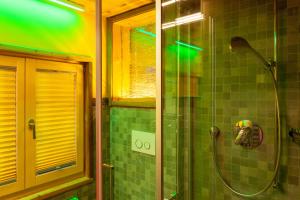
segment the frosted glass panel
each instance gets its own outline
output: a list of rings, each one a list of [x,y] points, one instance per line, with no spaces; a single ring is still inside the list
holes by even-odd
[[[117,101],[138,99],[155,98],[155,48],[156,35],[155,34],[155,12],[153,11],[152,11],[124,19],[113,24],[113,34],[112,38],[113,42],[112,61],[112,93],[113,101]]]

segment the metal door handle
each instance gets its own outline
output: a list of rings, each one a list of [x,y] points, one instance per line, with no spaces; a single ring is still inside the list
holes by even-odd
[[[28,122],[28,125],[31,130],[32,128],[33,139],[36,139],[36,127],[34,119],[30,119]]]

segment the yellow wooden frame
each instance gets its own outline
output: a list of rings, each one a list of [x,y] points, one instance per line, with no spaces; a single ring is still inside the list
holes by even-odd
[[[17,61],[19,82],[18,83],[18,88],[20,92],[18,96],[20,103],[18,108],[21,114],[18,116],[20,141],[23,143],[19,145],[19,150],[22,154],[18,158],[24,161],[19,164],[19,171],[21,175],[18,180],[22,185],[14,185],[10,184],[10,189],[5,186],[0,186],[0,199],[21,199],[22,197],[37,193],[41,194],[40,192],[45,190],[49,191],[46,196],[49,197],[82,185],[90,183],[94,180],[92,178],[93,164],[93,149],[91,145],[91,141],[93,137],[91,129],[92,123],[92,115],[93,113],[91,109],[92,93],[92,58],[82,55],[75,55],[62,53],[48,52],[32,49],[28,49],[15,46],[10,46],[0,45],[0,64],[5,63],[10,66],[10,65],[15,66]],[[25,111],[25,68],[25,58],[37,59],[47,61],[55,61],[65,63],[69,63],[81,65],[81,68],[84,68],[84,132],[84,171],[63,178],[59,177],[57,180],[46,182],[43,184],[37,185],[29,188],[25,188],[25,141],[24,137],[25,133],[24,126],[25,128],[25,117],[24,119]],[[66,183],[70,183],[68,186],[61,187],[53,192],[53,187]],[[79,181],[81,178],[87,177],[86,181]],[[43,199],[45,195],[42,195],[39,199]],[[70,184],[75,181],[76,185]]]
[[[0,186],[0,196],[3,196],[7,194],[19,191],[23,189],[24,189],[24,106],[24,84],[25,86],[24,77],[25,60],[24,58],[20,58],[7,56],[1,56],[0,54],[0,65],[3,66],[7,66],[16,67],[16,77],[17,75],[16,84],[17,88],[16,89],[16,98],[17,106],[16,104],[17,112],[16,110],[17,118],[17,128],[16,126],[17,132],[16,134],[17,138],[17,179],[15,183],[10,184],[2,186]]]
[[[131,77],[129,76],[130,66],[129,67],[130,59],[130,55],[128,54],[128,50],[130,47],[130,29],[138,24],[147,24],[150,20],[151,16],[155,16],[155,4],[152,3],[145,6],[137,8],[127,12],[108,18],[107,27],[107,42],[108,46],[107,65],[107,81],[108,83],[106,88],[107,94],[109,98],[109,106],[127,107],[148,108],[155,108],[155,97],[146,97],[130,98],[129,93]],[[140,15],[145,14],[150,15],[145,18],[140,18]],[[115,62],[121,59],[122,57],[122,62]],[[127,26],[120,26],[125,25]]]
[[[83,71],[83,66],[78,64],[74,64],[34,59],[26,59],[26,116],[25,118],[27,123],[31,118],[35,119],[35,82],[36,70],[38,69],[51,70],[73,72],[77,74],[77,92],[78,90],[77,100],[78,104],[77,105],[77,162],[76,167],[72,167],[61,170],[56,171],[41,175],[36,176],[35,171],[35,142],[32,136],[32,131],[26,124],[25,128],[26,136],[26,176],[26,188],[46,183],[52,181],[56,180],[73,175],[79,173],[83,174],[84,168],[84,110]]]

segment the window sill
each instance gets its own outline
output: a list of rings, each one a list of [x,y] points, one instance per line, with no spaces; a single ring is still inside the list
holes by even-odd
[[[111,105],[111,106],[116,107],[126,107],[143,108],[153,108],[153,110],[156,106],[155,98],[122,98],[124,99],[112,100]]]
[[[19,200],[37,200],[44,199],[58,195],[65,192],[79,187],[93,182],[93,179],[91,178],[86,177],[82,177],[66,183],[44,190],[22,198]]]

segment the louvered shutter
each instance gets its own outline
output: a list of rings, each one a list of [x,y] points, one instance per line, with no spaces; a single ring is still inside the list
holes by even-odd
[[[76,104],[78,103],[76,100],[77,93],[76,89],[76,73],[44,70],[38,70],[36,74],[36,154],[36,174],[41,174],[71,166],[76,165],[77,160],[76,128],[77,124],[76,119]]]
[[[26,103],[28,108],[26,114],[27,123],[31,119],[35,121],[36,134],[36,138],[33,137],[33,130],[28,128],[27,143],[30,149],[26,151],[28,158],[26,162],[28,167],[27,173],[30,178],[26,181],[27,186],[31,186],[44,183],[83,171],[83,93],[83,68],[81,65],[31,59],[26,59],[27,68],[26,75],[26,79],[30,80],[26,87],[27,87]]]
[[[23,189],[24,185],[24,63],[25,59],[5,56],[0,56],[0,200],[2,195],[3,195]]]
[[[17,174],[17,148],[16,144],[17,136],[17,125],[16,114],[17,116],[16,107],[16,68],[10,67],[0,67],[0,156],[0,186],[11,183],[16,182]]]

